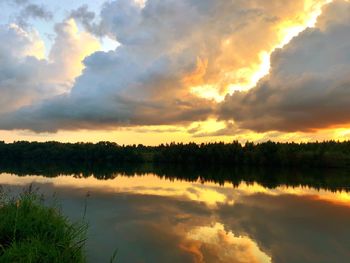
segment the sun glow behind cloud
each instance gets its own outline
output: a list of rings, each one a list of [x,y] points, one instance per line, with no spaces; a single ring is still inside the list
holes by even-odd
[[[49,60],[60,61],[62,68],[63,66],[62,72],[66,73],[65,77],[73,82],[75,78],[79,76],[82,72],[84,68],[83,60],[88,56],[102,49],[101,45],[98,39],[93,36],[89,33],[79,29],[75,20],[73,19],[69,19],[61,23],[59,30],[64,37],[62,40],[57,40],[53,47],[49,56]]]
[[[316,2],[311,0],[306,0],[304,6],[304,13],[299,15],[295,20],[288,21],[278,24],[276,30],[278,33],[278,41],[272,49],[267,51],[261,51],[259,55],[260,63],[247,66],[233,73],[239,75],[241,79],[245,81],[230,84],[224,92],[220,92],[215,85],[206,84],[198,86],[191,87],[191,92],[199,97],[204,98],[218,102],[222,102],[227,94],[232,94],[236,91],[246,91],[256,86],[261,79],[268,75],[271,67],[271,54],[277,49],[282,48],[290,42],[293,38],[297,36],[307,28],[315,27],[318,18],[322,13],[322,9],[324,6],[333,2],[333,0],[321,0]],[[329,138],[337,138],[340,140],[349,140],[349,133],[348,129],[331,129],[324,132],[321,131],[318,136],[321,140]],[[279,134],[275,133],[278,140],[287,141],[291,140],[296,141],[307,141],[313,138],[308,135],[299,133],[285,134]],[[246,131],[244,135],[244,140],[259,141],[263,141],[269,138],[269,133],[259,133]],[[231,41],[227,41],[223,44],[227,45],[231,44]],[[239,138],[233,132],[231,135]],[[323,138],[321,134],[325,134]]]
[[[255,63],[228,74],[233,74],[237,75],[237,79],[242,79],[243,81],[235,83],[231,83],[222,93],[215,84],[205,84],[191,87],[191,92],[201,98],[212,99],[218,102],[222,102],[227,94],[231,94],[236,91],[244,91],[253,88],[259,81],[261,79],[269,74],[270,66],[270,59],[272,52],[278,48],[282,48],[290,42],[295,37],[309,27],[314,27],[317,21],[317,19],[322,13],[323,6],[334,1],[332,0],[323,0],[316,2],[312,0],[307,0],[304,5],[304,13],[295,18],[295,20],[286,21],[278,24],[276,29],[278,36],[278,41],[271,50],[264,50],[259,53],[259,63]],[[222,45],[230,45],[232,41],[226,40]]]

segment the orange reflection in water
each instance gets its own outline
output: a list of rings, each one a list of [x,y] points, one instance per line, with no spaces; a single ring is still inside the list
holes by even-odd
[[[100,180],[93,177],[83,178],[78,178],[70,176],[62,176],[54,178],[49,178],[41,176],[26,176],[20,177],[9,174],[1,174],[0,179],[0,184],[13,185],[26,185],[33,182],[38,183],[48,183],[52,184],[56,187],[66,187],[90,190],[100,190],[105,192],[126,193],[131,193],[145,195],[151,195],[167,197],[175,197],[182,198],[203,203],[213,208],[218,204],[226,204],[233,205],[234,203],[242,201],[242,197],[257,194],[263,194],[275,196],[284,195],[307,196],[312,199],[325,201],[337,204],[350,206],[350,192],[338,191],[321,190],[302,186],[296,187],[280,186],[273,189],[267,188],[257,183],[249,184],[243,182],[233,188],[231,184],[227,183],[223,186],[208,182],[204,183],[199,181],[195,182],[189,182],[176,179],[172,180],[162,179],[153,174],[129,177],[118,175],[114,179],[106,180]]]
[[[347,221],[350,194],[346,192],[333,192],[325,190],[319,190],[308,187],[294,187],[281,186],[271,189],[264,187],[258,183],[248,184],[243,182],[236,187],[227,183],[223,186],[212,183],[191,182],[162,179],[152,174],[141,176],[128,177],[120,175],[113,179],[107,180],[99,180],[93,177],[85,178],[75,178],[71,176],[62,176],[54,178],[49,178],[41,176],[26,176],[20,177],[9,174],[0,174],[0,185],[19,186],[24,186],[34,182],[44,188],[46,184],[58,191],[65,189],[64,193],[93,191],[97,197],[101,193],[103,198],[90,205],[90,211],[96,211],[97,222],[103,222],[96,233],[104,233],[103,241],[109,233],[119,229],[123,235],[123,228],[127,233],[126,237],[133,236],[132,243],[136,240],[149,240],[154,236],[163,235],[166,241],[172,240],[171,247],[177,246],[178,251],[192,256],[192,262],[209,262],[268,263],[273,261],[275,255],[281,255],[292,249],[303,251],[308,245],[311,255],[317,257],[312,252],[320,248],[313,244],[313,239],[306,239],[315,232],[307,233],[305,242],[296,247],[293,232],[299,231],[297,236],[309,230],[310,223],[327,215],[329,211],[338,213],[335,217],[332,213],[332,227],[324,227],[326,222],[321,220],[313,227],[317,234],[323,233],[323,239],[326,245],[333,244],[332,235],[339,237],[338,225],[341,229],[343,219]],[[268,246],[262,241],[261,232],[256,230],[263,227],[271,238],[272,245]],[[119,193],[125,193],[138,198],[131,198],[126,202],[107,197],[113,196]],[[195,208],[205,207],[201,212],[183,209],[183,199],[189,204],[196,204]],[[115,210],[124,205],[136,208],[137,213],[128,215],[125,209]],[[327,201],[321,207],[313,206],[313,200]],[[126,218],[115,221],[122,210]],[[310,210],[314,211],[299,220],[300,215]],[[181,206],[176,206],[173,200],[180,200]],[[288,208],[287,204],[292,204],[297,211]],[[156,213],[149,221],[147,216]],[[334,204],[339,205],[338,209],[334,209]],[[106,224],[112,218],[110,226]],[[323,250],[327,251],[329,247],[325,246]],[[101,217],[109,220],[100,221]],[[268,211],[265,215],[260,211]],[[113,237],[119,235],[111,233]],[[129,232],[135,228],[135,232]]]
[[[271,257],[264,253],[253,240],[245,236],[235,236],[235,234],[230,231],[226,231],[224,225],[220,223],[215,223],[214,225],[208,226],[197,227],[188,232],[184,241],[180,246],[180,248],[193,254],[198,263],[206,262],[202,250],[209,251],[216,256],[216,261],[219,262],[253,263],[271,263]]]

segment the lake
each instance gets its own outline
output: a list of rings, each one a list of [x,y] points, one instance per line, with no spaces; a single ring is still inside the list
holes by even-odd
[[[48,202],[56,202],[61,205],[63,213],[73,220],[79,220],[83,217],[86,203],[86,219],[89,224],[87,247],[88,262],[108,262],[114,251],[118,249],[117,262],[223,262],[253,263],[258,262],[293,262],[298,263],[315,262],[349,262],[350,254],[350,209],[349,174],[345,172],[315,172],[309,176],[303,172],[283,174],[266,172],[261,175],[251,173],[240,177],[229,175],[222,180],[217,180],[213,170],[213,176],[208,175],[204,178],[190,172],[183,173],[176,171],[177,175],[167,175],[148,172],[142,173],[116,173],[106,176],[98,176],[83,174],[55,175],[50,177],[23,172],[19,175],[4,172],[0,176],[0,185],[14,193],[31,184],[39,188],[39,192],[44,194]]]

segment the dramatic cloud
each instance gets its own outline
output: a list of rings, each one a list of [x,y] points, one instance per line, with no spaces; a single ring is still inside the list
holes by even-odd
[[[85,56],[98,49],[98,42],[91,37],[76,32],[76,27],[73,21],[67,21],[56,26],[56,30],[57,36],[51,52],[49,60],[43,59],[45,55],[44,45],[36,31],[32,30],[26,30],[14,24],[0,26],[0,39],[7,39],[0,42],[0,100],[1,106],[0,113],[10,112],[24,106],[31,105],[41,100],[66,92],[71,87],[76,76],[80,74],[83,67],[81,61]]]
[[[213,114],[216,101],[203,98],[207,89],[213,89],[219,94],[225,94],[232,84],[240,84],[249,82],[253,71],[257,70],[262,61],[262,54],[270,51],[282,40],[285,27],[304,24],[309,14],[315,11],[323,1],[295,0],[279,1],[242,0],[232,1],[220,0],[216,1],[206,0],[148,0],[145,4],[127,0],[120,0],[105,3],[99,22],[94,21],[95,15],[84,6],[72,12],[71,17],[78,19],[87,29],[98,35],[105,34],[122,44],[115,51],[105,52],[97,52],[84,60],[85,69],[70,91],[48,100],[39,102],[1,117],[0,129],[31,129],[37,131],[50,131],[85,128],[90,129],[112,128],[117,126],[146,125],[181,124],[205,120]]]
[[[221,109],[221,118],[226,119],[234,119],[240,127],[260,131],[276,130],[283,131],[308,131],[316,129],[343,125],[348,125],[350,121],[350,58],[349,54],[350,46],[350,3],[345,1],[336,1],[325,8],[322,15],[319,19],[316,28],[307,29],[282,49],[277,50],[272,54],[270,74],[255,87],[247,92],[237,92],[227,97]]]

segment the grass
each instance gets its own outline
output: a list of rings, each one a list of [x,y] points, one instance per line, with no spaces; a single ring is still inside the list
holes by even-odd
[[[46,206],[41,197],[29,189],[21,194],[16,198],[8,198],[1,191],[0,198],[0,262],[43,263],[49,262],[52,263],[68,263],[74,262],[78,263],[86,261],[83,248],[86,240],[86,236],[87,224],[82,222],[73,224],[63,215],[58,208]]]

